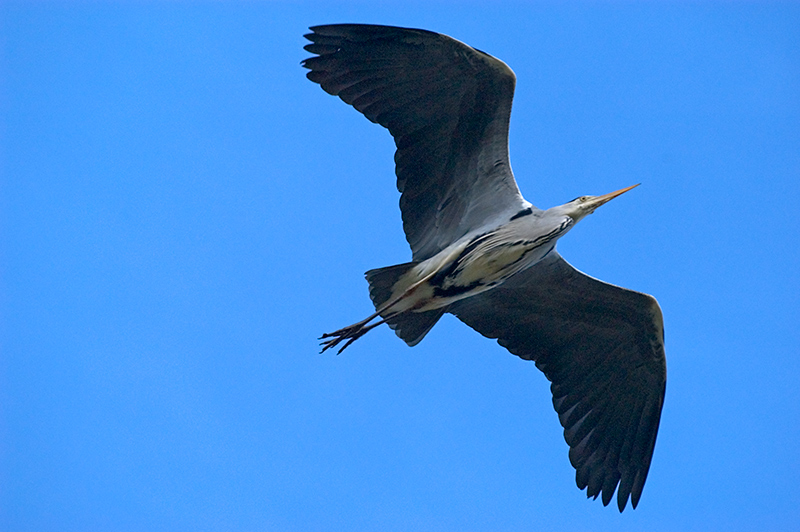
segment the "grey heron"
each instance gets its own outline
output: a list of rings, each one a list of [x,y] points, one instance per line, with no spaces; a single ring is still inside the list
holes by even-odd
[[[404,231],[413,254],[410,262],[365,272],[375,312],[362,321],[322,336],[322,351],[341,345],[339,352],[374,327],[386,322],[407,345],[415,346],[447,311],[481,334],[496,340],[513,354],[534,362],[551,383],[553,403],[563,429],[578,487],[608,505],[616,490],[620,513],[629,499],[636,508],[650,467],[665,394],[666,369],[662,312],[654,297],[605,283],[574,269],[555,249],[557,240],[598,207],[634,187],[629,187],[601,196],[585,196],[543,211],[523,199],[510,167],[508,151],[509,120],[516,77],[504,62],[447,36],[423,30],[374,25],[342,24],[311,27],[305,50],[315,55],[303,61],[308,78],[390,131],[396,145],[395,164]]]

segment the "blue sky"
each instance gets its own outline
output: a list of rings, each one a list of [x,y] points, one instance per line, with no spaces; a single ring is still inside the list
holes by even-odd
[[[3,3],[0,7],[0,139],[0,312],[0,530],[118,530],[791,530],[800,520],[796,489],[800,468],[800,328],[798,324],[800,208],[800,5],[791,3],[560,4],[346,3],[339,7],[300,3]],[[410,260],[400,221],[389,134],[305,79],[301,63],[306,26],[334,22],[366,22],[419,27],[449,34],[506,61],[518,75],[510,144],[512,165],[524,195],[540,208],[642,182],[641,186],[597,211],[559,243],[559,250],[573,265],[597,278],[656,295],[665,313],[668,389],[652,468],[638,509],[621,514],[578,492],[546,380],[535,368],[448,316],[412,350],[385,328],[375,330],[339,356],[318,353],[317,337],[371,313],[363,271]]]

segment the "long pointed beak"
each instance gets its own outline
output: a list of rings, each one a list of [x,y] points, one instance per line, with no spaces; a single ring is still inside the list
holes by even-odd
[[[599,196],[595,198],[592,203],[595,203],[594,209],[602,205],[626,192],[640,185],[636,184],[631,186],[630,186],[605,195]]]

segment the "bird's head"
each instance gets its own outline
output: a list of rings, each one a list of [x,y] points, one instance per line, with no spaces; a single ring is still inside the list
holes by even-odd
[[[601,196],[581,196],[563,205],[564,213],[572,218],[576,223],[602,205],[624,193],[640,185],[636,184]]]

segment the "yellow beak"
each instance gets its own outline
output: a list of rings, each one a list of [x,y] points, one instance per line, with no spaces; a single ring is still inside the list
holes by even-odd
[[[592,202],[592,203],[596,204],[592,207],[596,208],[602,205],[626,192],[640,185],[636,184],[616,191],[608,194],[596,197]]]

